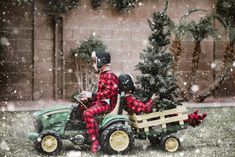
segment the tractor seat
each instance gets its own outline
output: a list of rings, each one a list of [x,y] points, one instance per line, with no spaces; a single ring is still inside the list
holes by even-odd
[[[118,93],[117,102],[115,108],[109,113],[104,116],[118,115],[119,114],[120,104],[121,97]]]

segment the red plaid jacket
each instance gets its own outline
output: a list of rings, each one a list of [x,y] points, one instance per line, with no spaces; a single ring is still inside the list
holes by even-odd
[[[143,112],[144,113],[148,113],[152,112],[152,109],[153,103],[152,99],[148,100],[146,103],[140,102],[142,101],[139,101],[132,96],[133,95],[129,95],[125,97],[125,101],[124,108],[129,114],[133,114],[134,113],[139,114]]]
[[[101,73],[99,78],[98,85],[98,91],[92,96],[93,100],[100,101],[109,101],[109,103],[111,106],[111,108],[114,108],[116,104],[117,100],[118,90],[118,81],[117,76],[109,71],[104,71],[106,72]]]

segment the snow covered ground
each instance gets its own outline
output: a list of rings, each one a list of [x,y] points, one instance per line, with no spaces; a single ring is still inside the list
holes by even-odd
[[[163,152],[158,146],[152,147],[147,140],[143,141],[137,140],[135,142],[135,147],[129,153],[122,156],[146,156],[153,157],[151,156],[164,157],[207,157],[235,157],[235,107],[205,107],[200,109],[201,112],[207,112],[208,116],[205,122],[200,126],[196,128],[190,128],[179,132],[175,135],[180,138],[181,144],[181,149],[175,153],[171,153]],[[33,130],[32,117],[32,111],[16,111],[8,112],[0,112],[0,157],[37,157],[42,156],[35,151],[33,147],[34,146],[25,136],[26,133]],[[64,152],[59,155],[61,157],[67,157],[92,156],[88,149],[82,150],[75,148],[68,142],[64,142]],[[10,110],[16,110],[15,104],[11,104]],[[190,107],[188,112],[192,112],[196,108]],[[101,156],[108,156],[100,152],[96,155]],[[219,106],[222,106],[221,102]],[[185,104],[188,106],[189,104]]]

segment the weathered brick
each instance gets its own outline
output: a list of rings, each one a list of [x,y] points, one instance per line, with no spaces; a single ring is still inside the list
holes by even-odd
[[[44,50],[48,51],[53,50],[54,44],[53,45],[53,40],[34,40],[34,46],[35,50]]]
[[[31,51],[32,49],[32,40],[24,40],[20,39],[22,40],[17,40],[17,51]]]
[[[53,62],[54,58],[54,53],[53,55],[51,51],[43,50],[39,50],[37,51],[36,51],[34,55],[34,59],[35,61],[44,62]]]
[[[70,39],[70,41],[73,37],[73,32],[74,31],[70,30],[65,29],[64,36],[65,41],[66,39]]]
[[[34,78],[35,84],[52,84],[53,82],[54,73],[51,71],[46,72],[48,73],[44,72],[42,72],[38,73],[40,72],[35,72],[34,74]]]
[[[82,29],[80,30],[73,30],[73,39],[76,40],[84,40],[90,37],[94,31],[95,30],[87,29]]]
[[[32,62],[16,62],[15,64],[16,68],[16,72],[33,72],[33,66]]]
[[[19,18],[18,27],[21,28],[32,28],[33,26],[33,18],[31,17],[25,17],[27,18],[23,17],[25,18]]]
[[[71,57],[72,53],[71,50],[77,48],[79,43],[77,41],[73,40],[66,40],[65,43],[65,49],[64,56],[65,54],[66,58],[69,57]]]
[[[42,28],[35,28],[34,33],[34,38],[38,40],[53,39],[54,35],[53,32],[54,34],[52,27],[50,26],[46,26]]]
[[[50,74],[53,70],[54,66],[53,67],[53,62],[35,62],[34,67],[35,72],[38,73],[42,74],[43,76],[44,73],[49,75],[49,72]]]
[[[66,84],[65,87],[66,98],[71,98],[73,94],[75,94],[78,90],[77,84],[76,83],[72,83],[70,84]]]

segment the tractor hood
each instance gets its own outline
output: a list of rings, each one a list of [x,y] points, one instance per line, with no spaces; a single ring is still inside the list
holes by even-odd
[[[41,110],[33,113],[33,116],[38,119],[41,119],[43,115],[44,116],[45,116],[58,113],[65,112],[69,112],[71,108],[71,105],[57,105],[57,106]]]
[[[43,130],[54,130],[58,132],[59,134],[63,134],[65,124],[69,118],[69,117],[72,107],[71,105],[66,106],[64,105],[59,105],[51,108],[49,108],[35,112],[33,115],[35,119],[34,126],[35,124],[36,131],[37,129],[39,133]]]

